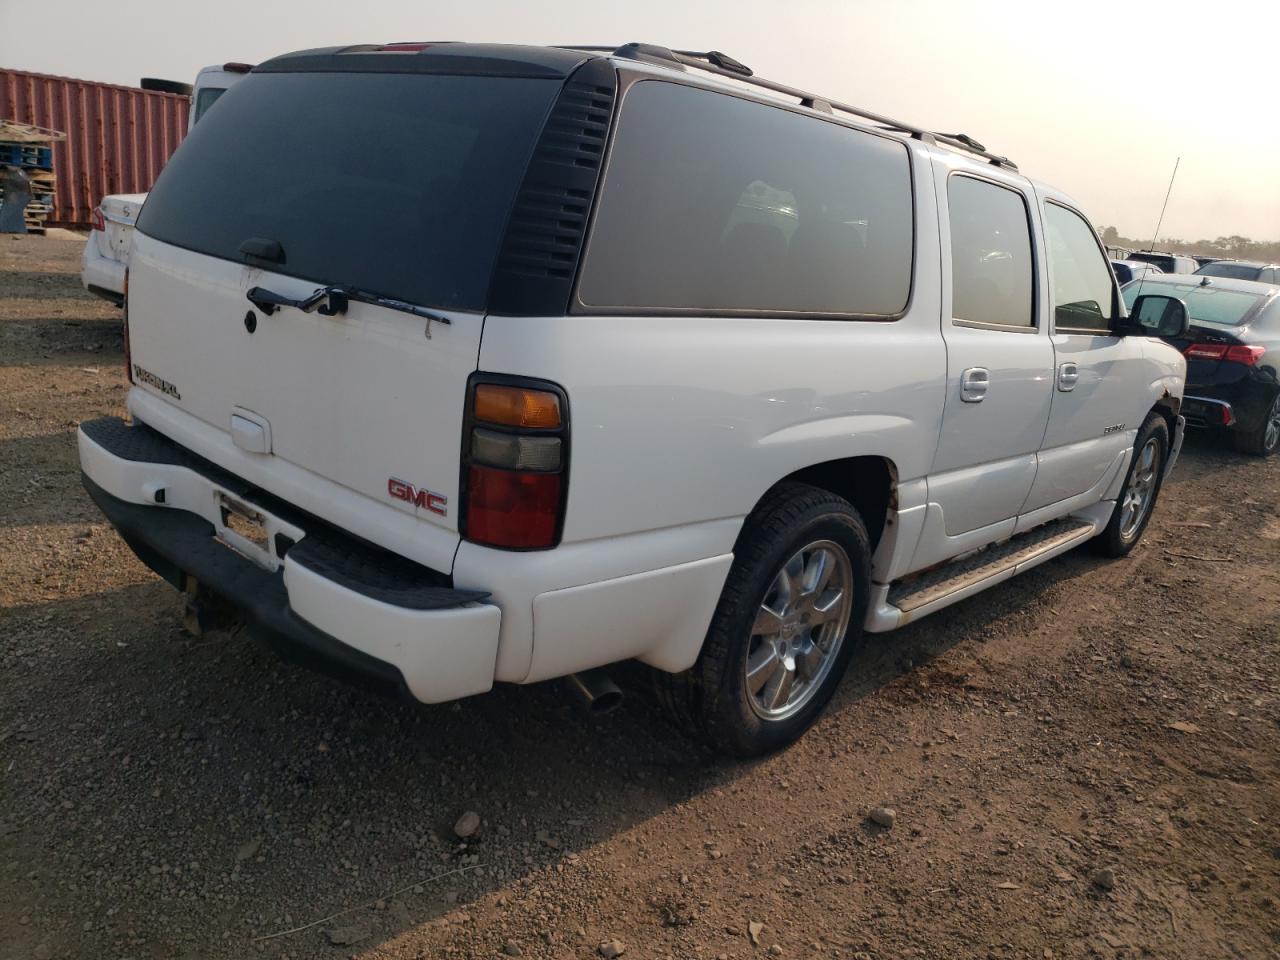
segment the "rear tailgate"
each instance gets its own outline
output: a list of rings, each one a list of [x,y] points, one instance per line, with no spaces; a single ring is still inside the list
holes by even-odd
[[[136,387],[231,437],[232,415],[262,425],[270,440],[266,463],[282,462],[280,478],[295,467],[433,530],[420,561],[448,573],[456,544],[462,425],[468,376],[476,370],[490,273],[530,152],[561,81],[550,79],[319,72],[250,74],[202,120],[170,162],[148,199],[136,236],[130,276],[129,328]],[[283,305],[269,314],[246,299],[254,286],[288,299],[303,299],[329,284],[359,289],[428,309],[447,322],[352,299],[344,313],[332,317]],[[272,490],[270,468],[258,471],[259,483]]]

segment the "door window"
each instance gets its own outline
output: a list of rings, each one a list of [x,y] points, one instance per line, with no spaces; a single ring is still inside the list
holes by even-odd
[[[1092,229],[1080,215],[1066,208],[1050,203],[1045,206],[1045,232],[1052,279],[1055,325],[1058,330],[1096,333],[1109,331],[1114,314],[1114,285],[1109,267]]]
[[[953,299],[952,316],[957,320],[1008,327],[1033,328],[1035,324],[1033,296],[1034,276],[1027,207],[1024,198],[1016,191],[967,176],[952,176],[948,186],[950,219]]]

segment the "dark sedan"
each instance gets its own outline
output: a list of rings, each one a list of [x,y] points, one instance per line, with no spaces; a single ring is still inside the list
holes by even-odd
[[[1280,265],[1260,262],[1222,260],[1203,265],[1195,271],[1194,275],[1256,281],[1271,284],[1280,284]]]
[[[1238,450],[1263,457],[1280,447],[1280,318],[1280,285],[1222,278],[1161,275],[1147,278],[1123,287],[1124,298],[1129,307],[1141,292],[1177,297],[1186,303],[1191,324],[1186,337],[1168,341],[1183,352],[1187,360],[1186,392],[1182,409],[1189,425],[1230,431]]]

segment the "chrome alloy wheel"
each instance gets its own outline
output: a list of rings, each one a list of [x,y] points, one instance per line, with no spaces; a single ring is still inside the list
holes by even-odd
[[[831,540],[821,540],[806,545],[791,556],[773,578],[758,609],[751,631],[745,668],[746,686],[752,711],[764,720],[781,721],[799,712],[811,700],[833,667],[848,628],[854,600],[852,565],[844,548]]]
[[[1150,437],[1137,454],[1137,460],[1121,500],[1120,537],[1127,542],[1136,535],[1153,504],[1162,458],[1162,453],[1159,438]]]
[[[1273,450],[1280,444],[1280,394],[1278,394],[1268,414],[1264,435],[1263,450],[1269,452]]]

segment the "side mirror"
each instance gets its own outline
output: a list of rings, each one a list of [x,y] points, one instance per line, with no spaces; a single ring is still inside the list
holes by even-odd
[[[1129,317],[1129,332],[1134,335],[1167,338],[1180,338],[1186,336],[1189,326],[1189,317],[1186,304],[1178,298],[1161,295],[1141,295],[1136,298]]]

